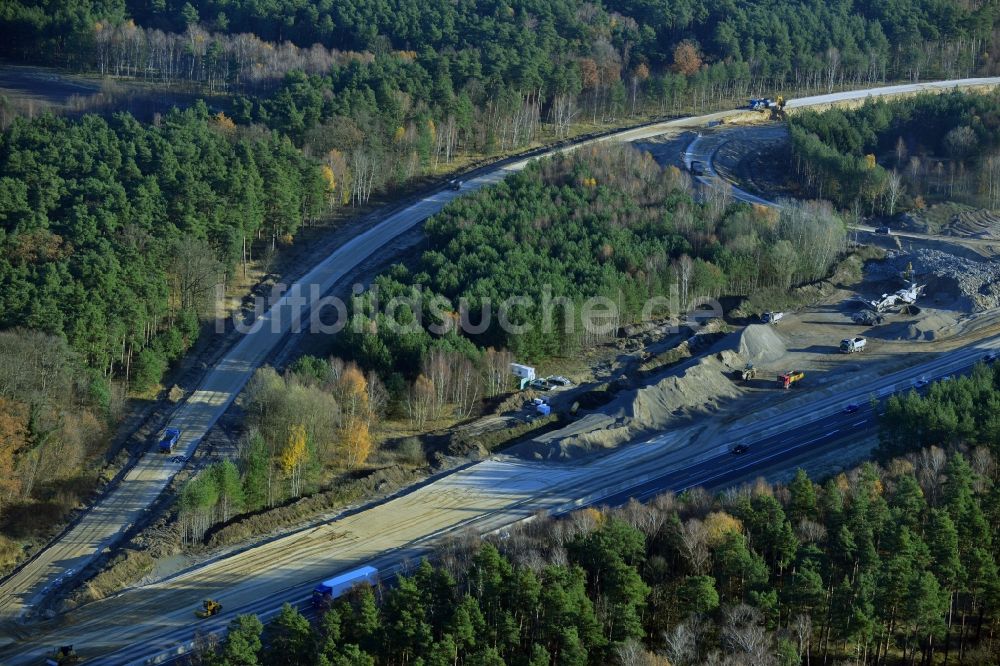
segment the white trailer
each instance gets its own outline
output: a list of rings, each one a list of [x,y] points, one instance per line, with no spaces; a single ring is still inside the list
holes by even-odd
[[[315,606],[320,606],[340,596],[358,584],[376,585],[378,578],[378,571],[375,567],[364,566],[359,568],[348,571],[317,585],[314,589],[311,602]]]

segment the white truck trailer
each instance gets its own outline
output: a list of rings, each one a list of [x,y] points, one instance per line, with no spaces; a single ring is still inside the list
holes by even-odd
[[[317,607],[322,606],[345,593],[352,588],[360,584],[375,585],[378,579],[378,571],[375,567],[365,566],[348,571],[315,586],[312,597],[312,604]]]

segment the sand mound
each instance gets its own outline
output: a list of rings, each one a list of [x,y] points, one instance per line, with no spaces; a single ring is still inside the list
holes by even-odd
[[[623,391],[597,413],[588,414],[564,428],[541,436],[510,449],[508,453],[536,459],[567,459],[620,445],[645,433],[665,428],[672,420],[698,412],[711,412],[716,410],[723,401],[740,396],[740,388],[731,379],[732,373],[743,366],[745,359],[731,350],[724,350],[685,363],[657,382],[636,390]]]
[[[877,337],[889,340],[908,341],[932,341],[949,334],[954,327],[954,319],[941,313],[933,312],[912,320],[896,322],[873,329],[869,332],[869,337]]]
[[[743,331],[737,348],[740,355],[744,360],[756,364],[764,364],[776,362],[786,354],[786,347],[784,342],[776,332],[773,326],[761,324],[754,324],[746,327]]]
[[[667,377],[657,383],[637,390],[625,413],[626,417],[647,428],[661,428],[673,417],[695,410],[714,411],[722,400],[738,397],[740,390],[730,378],[732,372],[743,365],[742,359],[731,351],[724,351],[717,354],[702,358],[679,373]]]

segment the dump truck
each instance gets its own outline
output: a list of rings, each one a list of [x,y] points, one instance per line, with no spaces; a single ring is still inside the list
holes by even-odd
[[[858,337],[843,339],[840,344],[840,351],[849,354],[864,351],[866,344],[866,338],[859,336]]]
[[[200,618],[207,618],[218,614],[222,609],[222,605],[218,602],[212,599],[203,600],[202,609],[195,611],[195,615]]]
[[[781,388],[788,389],[795,383],[803,379],[806,373],[799,371],[789,371],[778,375],[777,382]]]
[[[378,578],[378,569],[370,566],[364,566],[359,568],[348,571],[315,586],[312,596],[312,606],[317,607],[323,607],[352,588],[361,584],[376,585]]]
[[[159,444],[159,449],[160,453],[171,453],[174,447],[177,443],[181,434],[180,430],[176,428],[167,428],[164,432]]]

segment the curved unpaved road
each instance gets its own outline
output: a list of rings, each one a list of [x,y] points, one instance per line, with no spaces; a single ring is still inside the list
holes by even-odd
[[[612,477],[610,471],[589,466],[568,485],[556,470],[548,470],[528,485],[514,483],[510,492],[505,490],[522,467],[492,472],[489,464],[430,485],[410,495],[418,498],[432,492],[435,499],[421,506],[427,517],[418,521],[405,512],[400,514],[401,523],[387,529],[369,522],[359,513],[353,538],[358,547],[330,562],[322,556],[339,538],[336,533],[323,535],[327,546],[314,548],[315,561],[302,555],[293,540],[266,559],[253,550],[238,570],[234,560],[195,570],[166,584],[176,609],[195,603],[205,593],[238,587],[243,605],[281,597],[289,578],[297,583],[321,577],[352,561],[370,558],[395,543],[397,548],[456,525],[455,516],[468,520],[483,520],[502,508],[503,519],[510,523],[510,507],[530,504],[532,511],[549,504],[544,500],[563,502],[586,493],[584,479],[603,488]],[[261,319],[263,325],[242,338],[179,409],[170,424],[185,431],[179,446],[187,456],[193,453],[201,438],[225,411],[257,367],[290,329],[295,300],[311,304],[357,265],[396,237],[438,211],[460,192],[439,191],[386,218],[382,223],[346,243],[292,286],[288,295],[280,299]],[[63,577],[67,569],[81,567],[103,548],[112,545],[162,491],[179,466],[150,451],[127,475],[125,479],[64,536],[0,586],[0,619],[8,620],[1,641],[8,643],[24,639],[24,631],[11,623],[47,588]],[[70,620],[78,630],[53,632],[63,642],[80,636],[101,652],[146,638],[189,624],[190,615],[178,610],[168,623],[167,607],[153,587],[73,612]],[[1000,78],[992,78],[894,86],[793,100],[792,107],[834,103],[874,96],[999,84]],[[592,140],[634,141],[744,113],[738,110],[661,123]],[[466,182],[465,190],[474,190],[497,182],[507,175],[524,168],[530,158],[491,169]],[[38,655],[38,644],[11,645],[4,653]],[[629,483],[636,473],[630,465],[614,465],[621,483]],[[491,503],[480,503],[481,495],[468,496],[468,488],[498,491]],[[257,597],[256,588],[269,581],[268,594]],[[252,575],[255,582],[248,588],[236,586]],[[129,610],[119,613],[116,607],[124,602]],[[583,144],[559,150],[572,150]]]

